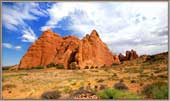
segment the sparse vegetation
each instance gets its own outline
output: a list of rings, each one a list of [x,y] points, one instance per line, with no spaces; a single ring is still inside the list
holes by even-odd
[[[91,65],[90,69],[94,69],[96,67],[92,66]]]
[[[42,99],[57,99],[61,96],[61,92],[57,91],[46,91],[48,92],[44,92],[41,96]]]
[[[62,64],[57,64],[55,65],[56,69],[64,69],[64,65]]]
[[[97,92],[97,95],[101,97],[101,99],[140,99],[141,97],[136,94],[125,91],[118,90],[109,88],[107,88],[101,91]]]
[[[110,66],[115,66],[120,65],[118,63],[114,63]]]
[[[7,67],[2,67],[2,70],[8,70],[12,67],[10,66],[5,66]]]
[[[84,70],[85,69],[89,69],[89,66],[85,66]]]
[[[53,63],[48,64],[47,67],[48,68],[55,67],[56,66],[55,63],[51,62]]]
[[[98,83],[103,82],[105,81],[103,79],[99,79],[97,82],[100,82]]]
[[[58,64],[50,63],[47,68],[39,69],[34,68],[34,69],[31,68],[28,70],[23,69],[18,71],[8,70],[3,71],[2,76],[2,94],[4,99],[16,99],[23,98],[32,99],[30,98],[39,99],[71,99],[71,95],[78,91],[78,90],[88,92],[79,94],[73,97],[79,98],[83,96],[90,99],[94,97],[99,98],[95,95],[101,93],[100,99],[130,99],[134,100],[135,99],[167,99],[168,85],[167,87],[168,77],[168,69],[167,64],[157,63],[157,60],[151,63],[145,62],[145,59],[141,60],[140,57],[138,60],[126,61],[124,63],[117,66],[115,64],[114,68],[107,67],[106,65],[103,65],[102,69],[94,67],[94,69],[89,69],[92,67],[85,66],[84,69],[76,70],[68,70],[63,68],[70,68],[66,67],[62,64]],[[59,96],[54,93],[44,93],[50,90],[55,90],[59,91]],[[166,82],[166,85],[162,83],[160,84],[151,84],[152,82],[156,82],[158,81]],[[93,97],[87,97],[89,93]],[[79,69],[77,65],[75,69]],[[130,65],[130,62],[133,62],[132,65]],[[54,68],[59,69],[61,70],[55,70]],[[76,64],[73,63],[74,68]],[[54,67],[53,70],[49,68]],[[114,95],[111,94],[114,92]],[[90,70],[83,70],[88,69]],[[84,89],[78,89],[83,88]],[[54,91],[49,91],[52,92]]]
[[[32,69],[44,69],[44,67],[42,66],[34,66],[36,67],[32,67]]]
[[[136,83],[136,80],[131,80],[131,83]]]
[[[76,66],[76,62],[72,62],[71,64],[70,62],[69,69],[76,70],[74,69],[78,69],[80,68]]]
[[[123,82],[123,80],[120,80],[120,82],[115,84],[114,87],[115,89],[122,90],[128,90],[128,88]]]
[[[5,84],[4,86],[3,84],[2,90],[8,90],[14,88],[16,88],[16,85],[12,84]]]
[[[142,93],[148,97],[156,99],[168,99],[168,83],[162,82],[156,82],[154,83],[145,85],[143,88]]]

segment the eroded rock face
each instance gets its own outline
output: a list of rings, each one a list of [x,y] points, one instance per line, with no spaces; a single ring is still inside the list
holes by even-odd
[[[103,43],[98,34],[96,31],[97,30],[93,30],[90,35],[86,35],[86,37],[84,37],[81,41],[78,49],[78,53],[76,55],[76,61],[79,66],[84,68],[86,66],[92,66],[96,67],[97,66],[99,67],[105,64],[106,66],[110,66],[112,64],[116,62],[119,64],[120,62],[118,58],[118,56],[117,58],[115,54],[114,57],[112,53],[111,53],[106,45],[106,44]]]
[[[106,65],[110,65],[116,62],[117,63],[119,64],[120,62],[118,57],[116,54],[112,54],[109,50],[107,46],[102,41],[99,37],[98,33],[97,33],[94,29],[90,35],[86,35],[82,40],[78,39],[77,37],[71,36],[62,37],[55,33],[50,30],[46,30],[48,31],[43,32],[41,36],[38,39],[38,40],[31,45],[26,53],[23,57],[20,62],[19,68],[29,68],[37,66],[45,66],[53,62],[53,63],[57,64],[59,63],[63,64],[66,68],[68,68],[70,63],[75,62],[76,62],[76,64],[82,68],[83,68],[86,66],[97,66],[99,67],[105,64]]]
[[[132,60],[138,58],[139,57],[137,53],[135,52],[137,51],[132,50],[130,51],[126,51],[126,56],[125,56],[120,53],[119,56],[119,60],[122,61]]]

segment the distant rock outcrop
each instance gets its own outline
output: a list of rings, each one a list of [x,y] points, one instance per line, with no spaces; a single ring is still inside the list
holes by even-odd
[[[137,53],[135,52],[137,51],[132,50],[130,51],[126,51],[126,56],[125,56],[120,53],[119,56],[119,60],[122,61],[132,60],[138,58],[139,57]]]
[[[107,65],[108,66],[114,63],[115,63],[119,64],[120,62],[118,57],[116,54],[112,54],[109,50],[106,44],[104,44],[100,38],[98,33],[94,29],[90,35],[86,35],[83,39],[80,40],[79,38],[72,36],[61,37],[60,35],[55,33],[50,30],[46,30],[48,31],[43,32],[41,36],[31,45],[26,53],[21,60],[19,66],[19,68],[29,68],[37,66],[46,66],[51,63],[59,64],[59,63],[64,65],[67,68],[69,68],[69,65],[73,62],[75,62],[77,66],[83,68],[86,66],[97,66],[99,67],[103,65]]]

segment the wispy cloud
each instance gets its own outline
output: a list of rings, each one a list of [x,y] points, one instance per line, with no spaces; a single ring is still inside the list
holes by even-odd
[[[37,20],[38,18],[38,16],[46,16],[46,14],[44,13],[47,13],[39,8],[39,4],[37,3],[13,3],[13,5],[9,5],[11,6],[4,4],[6,3],[3,3],[2,10],[2,22],[5,27],[10,30],[17,30],[18,26],[24,26],[28,25],[24,22],[27,20]]]
[[[12,48],[13,46],[9,43],[3,43],[2,46],[6,48]]]
[[[49,28],[55,28],[59,26],[59,22],[65,20],[63,19],[69,18],[69,22],[67,22],[68,26],[63,26],[64,29],[68,29],[73,31],[77,36],[83,36],[88,33],[93,29],[96,29],[99,33],[103,41],[107,43],[112,51],[117,53],[121,52],[125,52],[125,50],[132,48],[136,50],[141,54],[146,54],[144,53],[152,54],[159,51],[161,52],[162,50],[167,51],[168,47],[167,43],[162,42],[168,39],[167,31],[168,21],[168,2],[108,2],[85,2],[67,2],[61,3],[61,2],[53,5],[51,8],[47,9],[48,13],[49,13],[50,19],[45,25],[41,27],[41,30],[45,30]],[[159,45],[160,43],[164,43],[163,47]],[[121,48],[120,46],[121,43]]]
[[[20,50],[22,49],[22,47],[17,45],[18,46],[15,46],[10,43],[2,43],[2,46],[5,48],[11,49]]]
[[[19,46],[16,46],[14,48],[17,50],[19,50],[23,47]]]
[[[21,35],[22,33],[21,40],[23,42],[34,42],[36,38],[37,38],[35,33],[34,32],[31,28],[25,21],[31,21],[38,20],[40,16],[47,16],[47,12],[44,10],[40,8],[39,3],[30,2],[28,3],[14,3],[11,5],[7,5],[4,3],[3,2],[2,11],[2,25],[9,30],[14,31],[18,31],[18,30],[22,32]]]
[[[29,27],[30,28],[25,29],[22,31],[23,35],[21,37],[22,41],[25,42],[33,42],[37,39],[36,35],[33,30]]]

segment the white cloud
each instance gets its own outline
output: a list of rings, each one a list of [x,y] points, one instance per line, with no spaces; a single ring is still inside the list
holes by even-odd
[[[2,46],[6,48],[12,48],[12,45],[9,43],[3,43]]]
[[[168,35],[166,34],[167,30],[168,22],[168,2],[64,2],[60,2],[55,4],[47,10],[51,19],[40,29],[43,30],[50,28],[55,28],[60,25],[58,23],[68,17],[70,22],[69,22],[68,26],[63,26],[63,29],[68,29],[73,31],[75,35],[82,37],[86,34],[91,32],[92,29],[96,29],[99,33],[103,41],[107,43],[110,49],[114,52],[124,52],[129,49],[134,49],[141,54],[146,54],[144,53],[152,54],[156,52],[166,51],[169,49],[165,42],[164,45],[159,45],[163,41],[168,40]],[[121,47],[120,45],[121,42]]]
[[[23,42],[33,42],[37,39],[36,35],[33,30],[29,27],[30,28],[25,29],[22,31],[23,35],[21,37]]]
[[[15,46],[10,43],[2,43],[2,46],[5,48],[18,50],[21,50],[23,48],[20,46]]]
[[[24,2],[26,3],[21,3],[17,2],[19,3],[14,3],[11,5],[7,5],[4,3],[3,2],[2,9],[2,25],[8,29],[8,30],[15,31],[22,31],[21,41],[24,42],[34,42],[36,38],[37,38],[35,33],[34,32],[31,28],[25,21],[30,21],[39,20],[37,19],[41,16],[47,16],[47,12],[44,10],[40,8],[39,3],[29,2],[30,3]],[[18,48],[19,47],[15,48],[18,49]]]
[[[23,47],[19,46],[16,46],[14,48],[17,50],[19,50]]]
[[[9,6],[4,4],[3,2],[2,11],[2,23],[7,29],[12,30],[17,30],[17,27],[20,26],[24,26],[24,27],[28,25],[25,22],[25,20],[37,20],[38,18],[38,16],[45,16],[45,13],[47,13],[39,8],[39,4],[37,3],[14,3],[14,4]]]

